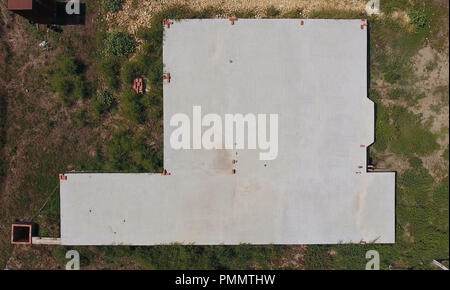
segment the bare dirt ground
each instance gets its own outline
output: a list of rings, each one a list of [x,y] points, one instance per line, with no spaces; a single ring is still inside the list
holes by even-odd
[[[383,96],[381,102],[385,105],[396,105],[404,107],[414,113],[422,116],[423,123],[427,125],[430,131],[438,135],[437,141],[441,148],[429,156],[421,157],[425,167],[435,179],[441,180],[447,176],[448,166],[442,155],[449,145],[449,67],[448,40],[442,49],[438,51],[430,45],[424,47],[411,59],[415,73],[418,79],[414,85],[417,90],[424,93],[424,97],[418,100],[414,106],[409,105],[407,101],[400,99],[393,100],[388,98],[389,85],[381,79],[375,80],[376,85],[375,87]],[[407,161],[393,154],[387,154],[385,153],[378,164],[379,168],[392,168],[401,173],[410,168]]]
[[[422,116],[423,123],[427,125],[430,131],[438,135],[437,141],[441,148],[429,156],[421,157],[424,166],[437,181],[443,180],[448,175],[448,164],[442,156],[444,152],[449,146],[449,38],[448,19],[446,16],[442,21],[438,35],[429,41],[428,45],[419,50],[417,54],[411,58],[411,60],[417,80],[413,87],[417,90],[424,93],[424,97],[418,100],[416,105],[412,106],[406,101],[402,99],[393,100],[388,98],[389,85],[381,79],[374,80],[375,88],[381,93],[383,97],[381,101],[384,105],[397,105],[402,106],[414,113]],[[394,168],[397,172],[401,173],[410,168],[407,160],[393,154],[384,154],[378,165],[385,168]],[[401,21],[407,28],[410,21],[408,15],[401,12],[396,12],[391,16],[395,19]],[[449,9],[449,2],[445,0],[435,0],[434,2],[444,9]]]
[[[429,170],[433,177],[439,180],[445,177],[448,172],[448,168],[445,160],[441,157],[447,147],[448,149],[449,141],[448,127],[449,125],[449,101],[448,97],[449,71],[449,57],[448,53],[439,52],[428,45],[420,50],[413,60],[416,72],[420,79],[415,85],[424,92],[426,97],[419,100],[417,105],[409,109],[416,114],[422,114],[425,123],[429,121],[431,131],[439,135],[438,142],[442,148],[430,156],[424,157],[422,159],[424,166]],[[445,50],[448,52],[448,41]]]
[[[290,247],[285,256],[274,262],[274,268],[279,269],[304,269],[304,260],[307,250],[307,246],[300,245],[296,245]]]
[[[422,116],[423,123],[426,124],[430,131],[438,135],[437,141],[441,148],[429,156],[421,157],[424,166],[436,180],[440,181],[446,177],[448,173],[448,164],[442,156],[444,152],[449,146],[449,59],[448,26],[447,29],[443,29],[441,37],[448,39],[439,50],[429,44],[418,51],[418,53],[411,59],[417,79],[418,79],[414,85],[417,90],[424,93],[424,97],[418,100],[414,106],[410,106],[406,101],[401,99],[394,100],[387,98],[388,86],[383,80],[375,80],[376,87],[383,95],[382,103],[386,105],[392,104],[402,106],[414,113]],[[391,167],[401,173],[409,168],[408,162],[395,155],[390,155],[383,159],[380,164],[382,166]]]

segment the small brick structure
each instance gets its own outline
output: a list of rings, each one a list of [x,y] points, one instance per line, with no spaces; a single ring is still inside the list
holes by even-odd
[[[56,0],[8,0],[8,10],[13,12],[24,17],[30,21],[35,23],[44,24],[48,24],[53,23],[55,19],[56,9]]]
[[[161,174],[164,175],[170,175],[172,174],[165,169],[164,168]]]
[[[168,84],[169,83],[170,83],[171,78],[170,73],[166,73],[164,74],[163,75],[163,80],[166,80]]]
[[[368,26],[367,20],[366,19],[362,19],[360,20],[364,23],[361,24],[361,29],[364,30],[364,27]]]
[[[162,23],[164,25],[168,28],[171,28],[169,27],[175,23],[170,21],[169,21],[165,18],[163,18]]]
[[[32,239],[33,225],[28,223],[13,223],[11,227],[11,244],[20,245],[28,245],[32,244]]]
[[[136,78],[135,80],[134,78],[133,85],[133,89],[136,93],[141,94],[143,93],[144,87],[143,79],[141,78]]]

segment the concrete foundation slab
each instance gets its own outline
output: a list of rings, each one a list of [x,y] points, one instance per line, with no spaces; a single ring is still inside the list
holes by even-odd
[[[331,244],[343,242],[360,242],[393,243],[395,239],[395,173],[367,172],[367,147],[374,142],[374,104],[367,97],[367,28],[362,20],[304,20],[292,19],[260,20],[240,19],[232,25],[228,19],[177,20],[165,31],[163,57],[165,73],[170,73],[170,81],[164,83],[164,166],[172,175],[150,174],[94,174],[68,173],[65,180],[61,180],[61,243],[65,245],[151,245],[176,243],[209,245],[218,244]],[[202,116],[209,114],[276,114],[278,118],[278,155],[272,160],[260,160],[260,149],[174,150],[169,141],[177,127],[170,124],[173,116],[180,113],[194,119],[193,106],[200,106]],[[199,129],[203,133],[209,128],[205,126]]]

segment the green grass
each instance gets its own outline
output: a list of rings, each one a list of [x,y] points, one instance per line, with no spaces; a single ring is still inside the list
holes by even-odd
[[[140,269],[197,270],[201,270],[224,269],[222,270],[259,268],[267,269],[272,267],[276,257],[282,257],[286,250],[286,246],[275,246],[271,245],[261,246],[254,246],[244,244],[237,246],[206,246],[184,245],[150,246],[152,247],[116,246],[88,247],[59,247],[55,248],[54,253],[59,264],[63,267],[67,261],[65,254],[67,250],[72,249],[79,251],[81,260],[81,267],[86,267],[101,259],[106,262],[105,268],[113,266],[122,267],[131,261]]]
[[[113,31],[108,34],[104,40],[105,53],[110,56],[128,56],[135,52],[136,45],[135,41],[132,36],[127,33],[117,31]]]
[[[422,123],[422,119],[420,115],[416,115],[410,112],[405,108],[398,106],[392,106],[388,108],[378,105],[378,117],[377,121],[376,138],[375,149],[384,149],[389,148],[390,151],[399,155],[404,155],[409,156],[415,154],[422,156],[426,156],[441,148],[437,142],[437,136],[429,131]]]
[[[252,246],[248,245],[232,246],[189,246],[173,245],[171,246],[141,247],[136,249],[134,256],[142,268],[147,269],[185,269],[189,270],[196,269],[247,269],[257,266],[258,267],[269,268],[271,262],[270,257],[275,257],[283,254],[283,247],[275,246]]]
[[[103,5],[106,10],[110,12],[118,12],[122,7],[122,3],[123,5],[124,0],[103,0]]]
[[[111,140],[108,145],[108,156],[106,160],[105,168],[109,171],[120,172],[118,171],[133,172],[158,172],[162,171],[162,154],[146,145],[145,136],[134,133],[128,130],[124,131],[118,131],[114,133]]]
[[[445,160],[449,161],[449,148],[445,149],[445,150],[442,156]]]
[[[417,101],[425,96],[424,93],[417,93],[416,91],[416,95],[413,94],[409,88],[399,87],[394,86],[390,89],[388,93],[388,97],[393,100],[401,100],[406,102],[409,106],[413,106],[417,104]]]
[[[121,63],[119,59],[114,57],[108,57],[101,60],[97,66],[98,72],[104,83],[105,89],[111,90],[117,92],[120,88],[120,83],[119,76],[121,69]]]
[[[83,70],[84,72],[84,65],[78,60],[65,54],[58,59],[55,69],[49,71],[50,77],[50,88],[56,92],[65,106],[72,106],[77,99],[85,99],[88,95],[88,87],[85,80]]]
[[[117,100],[113,97],[113,95],[107,91],[100,91],[102,92],[98,92],[96,99],[94,103],[94,111],[95,111],[97,115],[101,115],[111,111],[116,105],[117,104]]]
[[[283,13],[281,18],[300,18],[304,17],[304,13],[303,9],[297,8],[288,11],[284,13]]]
[[[366,14],[363,12],[349,10],[331,9],[323,9],[319,10],[315,10],[311,12],[308,16],[308,18],[327,19],[356,19],[367,18]]]
[[[334,264],[334,258],[331,254],[331,250],[332,250],[331,246],[325,245],[310,245],[307,249],[307,253],[304,259],[305,265],[305,269],[310,270],[328,270],[333,268]]]
[[[270,6],[265,10],[266,16],[266,17],[271,18],[275,18],[279,16],[280,15],[280,11],[277,9],[272,5]]]

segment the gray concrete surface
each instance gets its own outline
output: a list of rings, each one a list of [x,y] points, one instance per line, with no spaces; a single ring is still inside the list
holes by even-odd
[[[361,29],[361,20],[305,20],[302,26],[299,19],[257,20],[240,19],[232,26],[229,20],[181,20],[165,30],[163,57],[166,72],[171,73],[171,82],[164,84],[164,166],[171,174],[93,174],[69,173],[66,180],[61,181],[61,240],[63,245],[150,245],[175,243],[192,244],[332,244],[342,242],[360,242],[393,243],[395,239],[395,173],[370,173],[366,172],[366,147],[374,142],[374,105],[367,97],[367,29]],[[276,160],[262,161],[258,158],[259,150],[173,150],[168,139],[175,128],[169,125],[170,118],[178,112],[192,116],[193,105],[202,105],[202,114],[274,113],[279,115],[279,152]],[[239,160],[236,165],[231,164],[233,159]],[[232,168],[238,169],[236,174],[231,173]]]

